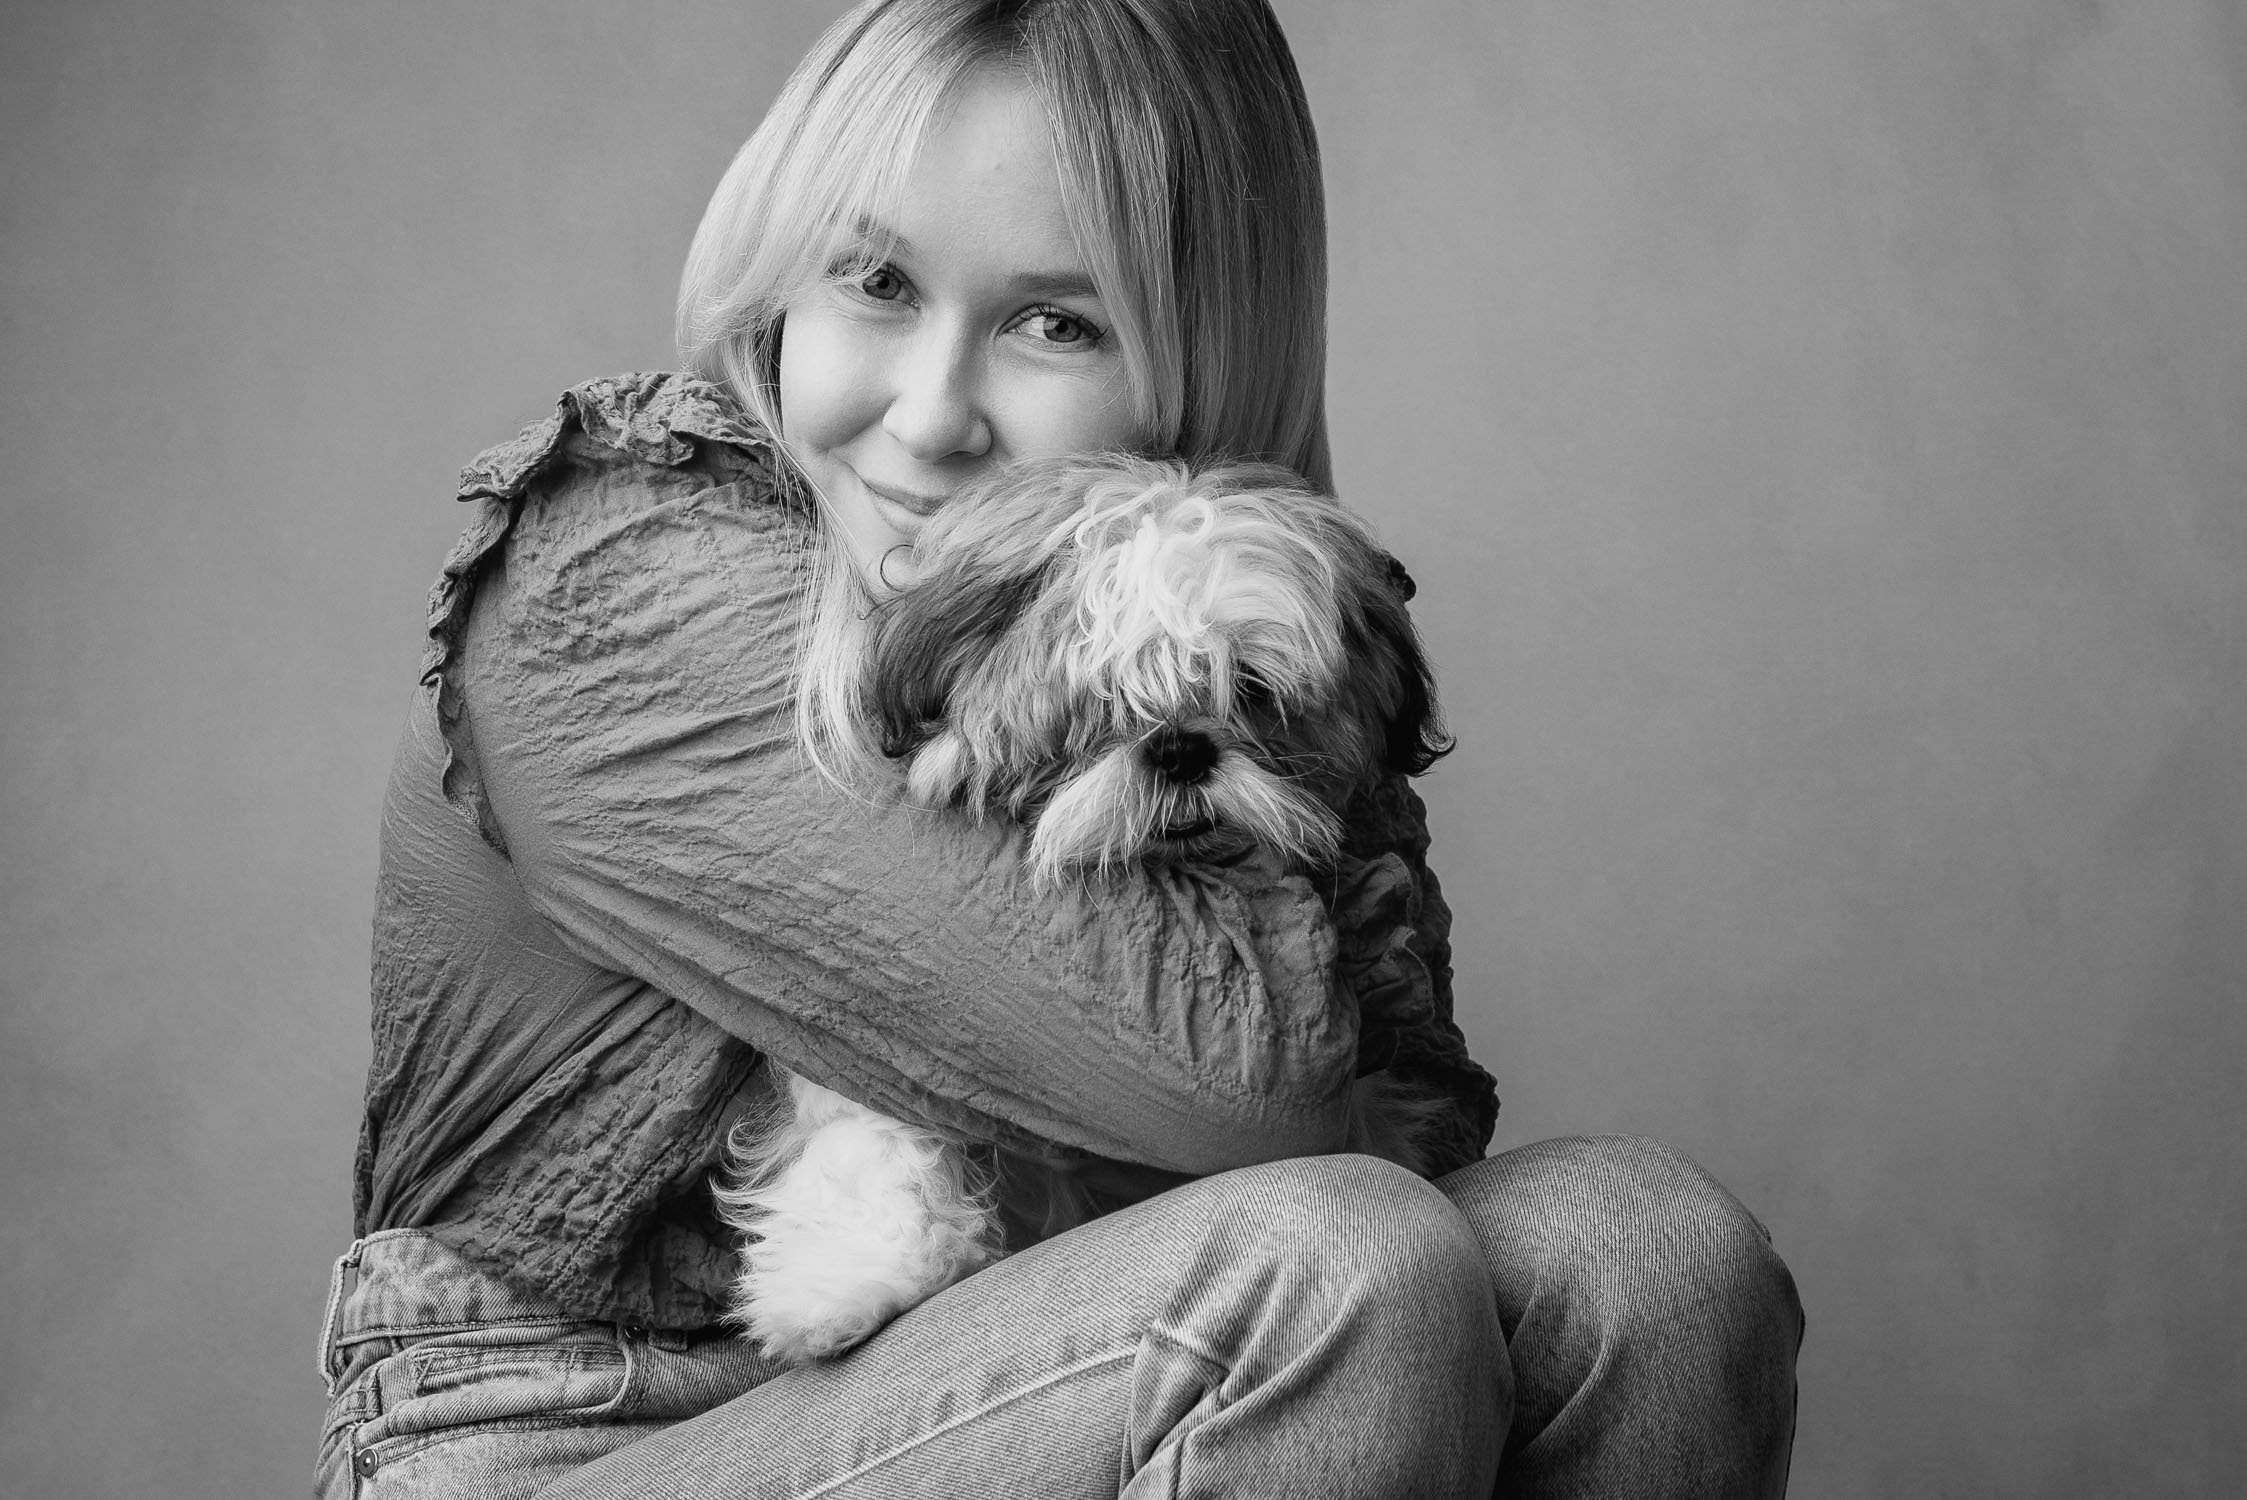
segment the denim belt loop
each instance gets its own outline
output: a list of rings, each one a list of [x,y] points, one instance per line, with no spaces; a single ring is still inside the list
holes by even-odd
[[[366,1241],[362,1238],[354,1240],[345,1253],[337,1259],[333,1267],[318,1354],[320,1378],[327,1396],[332,1399],[336,1396],[338,1375],[336,1353],[340,1315],[344,1296],[346,1275],[360,1264]]]

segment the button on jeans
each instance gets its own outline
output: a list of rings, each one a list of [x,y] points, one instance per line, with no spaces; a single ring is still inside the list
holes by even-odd
[[[318,1463],[320,1497],[906,1496],[1393,1496],[1778,1494],[1783,1491],[1800,1318],[1786,1274],[1751,1217],[1692,1165],[1650,1142],[1572,1140],[1508,1153],[1430,1185],[1382,1162],[1347,1156],[1274,1163],[1197,1181],[1010,1257],[913,1310],[840,1361],[781,1373],[739,1339],[567,1321],[414,1230],[371,1235],[341,1261],[321,1357],[332,1398]]]

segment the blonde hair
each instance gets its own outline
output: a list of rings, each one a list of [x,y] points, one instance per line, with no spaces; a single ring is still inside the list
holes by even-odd
[[[879,257],[886,247],[866,245],[866,225],[887,223],[913,159],[960,81],[982,67],[1007,67],[1039,97],[1051,125],[1065,213],[1117,336],[1145,449],[1195,460],[1238,457],[1281,464],[1321,491],[1332,489],[1324,405],[1326,233],[1317,146],[1302,86],[1280,28],[1265,0],[863,0],[816,42],[718,185],[690,249],[678,300],[677,345],[688,369],[725,385],[779,437],[778,362],[785,308],[838,265]],[[831,774],[870,756],[854,705],[868,587],[829,535],[798,672],[798,736],[814,763]]]

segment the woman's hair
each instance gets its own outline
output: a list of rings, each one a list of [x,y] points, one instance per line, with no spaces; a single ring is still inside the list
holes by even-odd
[[[886,224],[916,155],[960,81],[983,67],[1013,71],[1041,100],[1052,129],[1064,212],[1117,336],[1143,443],[1149,453],[1275,461],[1324,491],[1332,486],[1324,406],[1326,231],[1317,147],[1301,82],[1266,0],[865,0],[820,37],[719,184],[694,239],[681,283],[677,343],[688,369],[726,385],[777,436],[779,355],[785,307],[836,269],[882,258],[887,246],[867,244],[867,225]],[[830,537],[799,674],[799,738],[823,770],[865,755],[853,702],[866,588]]]

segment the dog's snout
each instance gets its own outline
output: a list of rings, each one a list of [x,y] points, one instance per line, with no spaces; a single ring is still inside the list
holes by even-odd
[[[1218,761],[1218,747],[1211,737],[1199,731],[1164,725],[1145,741],[1144,753],[1147,760],[1163,778],[1177,785],[1196,785],[1207,779]]]

